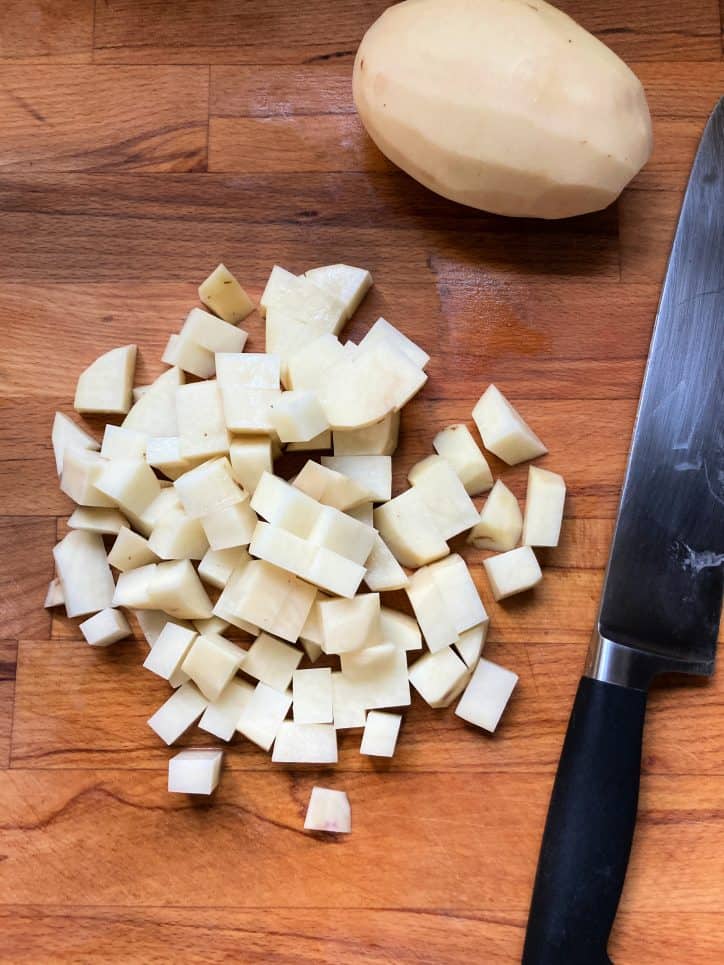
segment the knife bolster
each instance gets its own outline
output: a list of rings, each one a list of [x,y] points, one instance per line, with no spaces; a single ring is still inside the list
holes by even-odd
[[[602,635],[599,631],[594,631],[589,647],[584,672],[586,677],[606,683],[647,692],[654,677],[658,674],[666,672],[707,673],[707,668],[691,665],[684,665],[680,662],[666,657],[653,651],[639,649],[629,645],[623,645]]]

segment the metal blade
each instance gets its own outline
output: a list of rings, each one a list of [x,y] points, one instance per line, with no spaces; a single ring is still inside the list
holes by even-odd
[[[705,674],[713,671],[724,576],[724,97],[709,119],[700,143],[682,207],[655,324],[601,604],[598,632],[607,639],[681,664],[680,670]]]

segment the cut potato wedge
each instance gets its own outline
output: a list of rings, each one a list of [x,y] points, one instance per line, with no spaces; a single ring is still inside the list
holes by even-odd
[[[425,369],[430,360],[430,356],[410,339],[383,318],[381,316],[369,330],[358,346],[360,351],[367,351],[379,345],[383,342],[392,346],[407,357],[413,365],[419,369]]]
[[[358,429],[377,423],[393,412],[397,412],[421,389],[427,378],[423,371],[414,365],[408,357],[391,344],[383,341],[363,353],[353,355],[328,373],[319,389],[320,399],[332,430]]]
[[[469,430],[463,423],[449,426],[437,434],[433,441],[433,446],[438,454],[448,461],[460,479],[469,495],[474,496],[487,491],[493,486],[493,477],[488,463]]]
[[[474,409],[472,414],[486,448],[511,466],[543,455],[549,451],[495,385],[491,385],[481,397]]]
[[[141,432],[151,437],[178,437],[178,425],[176,411],[176,389],[185,383],[184,373],[175,366],[165,372],[154,381],[134,404],[121,425],[125,428]]]
[[[74,404],[76,411],[94,413],[127,414],[132,407],[132,392],[137,350],[136,345],[128,345],[112,350],[99,357],[81,373],[77,383]]]
[[[100,445],[91,435],[61,412],[55,412],[51,436],[57,472],[60,477],[63,470],[63,457],[66,449],[85,450],[91,450],[96,451],[100,449]]]
[[[53,553],[57,574],[62,590],[67,616],[72,617],[98,612],[112,606],[114,594],[114,582],[107,559],[102,537],[97,534],[79,530],[72,530],[54,548]]]
[[[372,286],[372,276],[367,270],[342,264],[336,264],[310,269],[305,272],[305,277],[310,280],[317,286],[330,294],[344,305],[345,318],[349,319],[354,314],[365,295]]]
[[[235,277],[223,264],[219,264],[199,287],[198,292],[200,301],[219,317],[229,323],[235,325],[244,320],[254,310],[254,304]]]
[[[502,481],[497,480],[491,491],[481,512],[479,520],[472,529],[468,537],[468,542],[481,549],[504,551],[512,550],[520,540],[523,523],[523,518],[517,499]]]

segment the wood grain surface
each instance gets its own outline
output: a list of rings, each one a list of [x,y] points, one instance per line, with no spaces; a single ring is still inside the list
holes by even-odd
[[[656,149],[649,165],[611,210],[562,223],[510,222],[451,204],[427,192],[389,164],[365,137],[350,99],[353,54],[365,28],[387,5],[381,0],[265,0],[4,0],[0,28],[0,617],[0,961],[36,965],[55,962],[483,963],[501,965],[519,960],[533,875],[553,774],[596,607],[659,289],[691,159],[707,113],[724,89],[718,0],[565,0],[562,6],[630,62],[645,84],[654,119]],[[134,340],[140,348],[137,383],[159,373],[162,345],[195,301],[195,285],[222,258],[258,297],[273,261],[297,271],[333,260],[365,265],[377,284],[348,330],[353,338],[381,313],[419,340],[433,356],[428,386],[406,411],[396,467],[396,486],[442,425],[464,420],[491,379],[511,397],[550,446],[545,464],[566,474],[570,496],[562,546],[546,554],[545,583],[529,597],[494,605],[474,553],[469,556],[492,621],[487,655],[517,671],[521,681],[498,733],[492,738],[413,701],[394,761],[380,764],[358,754],[359,734],[345,733],[336,770],[282,770],[246,741],[232,744],[214,802],[198,803],[165,793],[168,752],[144,723],[166,691],[140,667],[146,646],[134,640],[99,653],[80,642],[75,622],[42,609],[54,539],[63,533],[70,502],[57,489],[49,433],[54,410],[70,411],[77,373],[102,350]],[[626,888],[610,949],[617,965],[713,965],[724,960],[724,684],[720,673],[710,681],[668,681],[653,692],[645,742],[641,813]],[[308,794],[315,781],[349,792],[355,831],[343,840],[324,840],[301,831]],[[522,496],[526,469],[506,470],[506,481]],[[250,348],[262,348],[261,321],[252,316]]]

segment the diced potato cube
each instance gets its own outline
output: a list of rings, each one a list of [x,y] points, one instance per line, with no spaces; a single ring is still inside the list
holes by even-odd
[[[222,750],[192,748],[181,751],[169,760],[167,791],[173,793],[212,795],[218,784],[223,756]]]
[[[254,310],[254,304],[232,273],[223,264],[219,264],[203,283],[199,287],[198,292],[200,300],[217,315],[227,322],[236,324],[248,316]]]
[[[291,684],[293,675],[303,656],[302,652],[296,648],[266,633],[261,633],[246,653],[243,669],[244,673],[280,691],[286,691]]]
[[[391,591],[406,588],[409,582],[406,574],[382,538],[378,535],[365,565],[366,569],[364,581],[371,591]]]
[[[58,578],[55,578],[50,581],[44,602],[44,608],[51,608],[64,604],[64,597],[61,583]]]
[[[127,520],[118,510],[109,508],[94,508],[79,506],[74,511],[68,520],[68,528],[82,530],[103,535],[117,535],[123,527],[127,525]]]
[[[169,437],[152,437],[147,440],[146,449],[146,460],[149,465],[157,469],[170,479],[174,480],[194,467],[193,462],[182,457],[180,440],[177,435]]]
[[[120,611],[110,608],[105,608],[80,624],[79,628],[86,641],[93,646],[107,646],[131,635],[131,630],[125,617]]]
[[[184,619],[199,619],[211,617],[213,612],[211,603],[201,582],[190,561],[186,560],[168,561],[157,564],[148,587],[149,606],[153,609],[161,609],[173,616]]]
[[[439,706],[445,699],[462,681],[467,679],[469,672],[465,664],[450,646],[433,653],[426,653],[410,667],[409,674],[410,682],[424,700],[431,706]]]
[[[408,706],[410,702],[410,694],[406,653],[394,644],[385,643],[341,655],[341,663],[343,674],[353,680],[361,689],[361,695],[366,709],[375,709]]]
[[[447,540],[476,525],[479,520],[478,512],[458,476],[448,461],[440,456],[432,455],[416,464],[409,472],[408,478],[413,487],[422,497],[443,539]]]
[[[340,300],[305,277],[299,276],[291,279],[285,278],[282,286],[267,296],[267,320],[273,311],[286,313],[316,334],[331,332],[338,334],[344,326],[347,318],[344,305]]]
[[[230,549],[216,550],[209,549],[204,556],[198,567],[198,573],[202,580],[212,586],[222,589],[226,586],[234,570],[250,559],[247,551],[239,546]]]
[[[149,537],[152,532],[167,515],[176,512],[182,508],[176,492],[173,487],[161,488],[159,493],[140,515],[126,511],[129,520],[135,529],[143,535]]]
[[[162,361],[183,371],[197,376],[203,379],[213,378],[215,372],[215,364],[214,353],[202,347],[194,340],[190,336],[172,333],[169,338],[162,356]]]
[[[475,441],[469,429],[463,424],[456,424],[447,427],[436,435],[433,441],[433,446],[438,454],[449,462],[463,484],[467,493],[472,496],[488,491],[493,486],[493,476],[485,457]]]
[[[181,330],[180,337],[184,339],[189,339],[211,353],[241,353],[248,338],[247,333],[233,324],[229,324],[225,321],[198,308],[194,308],[189,313]]]
[[[144,459],[146,452],[147,437],[144,433],[118,426],[108,424],[105,428],[101,449],[101,456],[107,459]]]
[[[333,705],[333,716],[335,729],[354,729],[364,727],[366,719],[366,704],[368,696],[365,680],[357,680],[339,671],[334,671],[332,675]]]
[[[295,670],[292,679],[293,705],[293,715],[295,723],[304,724],[327,724],[333,722],[333,705],[332,674],[329,668]]]
[[[151,563],[157,562],[159,558],[150,546],[146,539],[124,526],[120,531],[108,556],[108,562],[117,569],[122,572]]]
[[[184,384],[185,376],[179,367],[174,367],[161,374],[135,403],[123,422],[123,427],[142,432],[151,437],[172,437],[178,435],[175,394],[178,386]]]
[[[214,511],[228,507],[244,500],[245,495],[234,479],[232,469],[228,459],[224,457],[207,461],[185,473],[174,481],[174,487],[188,515],[194,518],[200,518]]]
[[[274,265],[259,302],[259,312],[262,317],[266,316],[268,306],[273,302],[296,281],[296,276],[280,266]]]
[[[365,502],[351,509],[345,510],[346,513],[364,525],[374,527],[374,507],[372,502]]]
[[[320,503],[344,511],[371,501],[371,493],[352,479],[325,465],[309,460],[297,475],[292,485]]]
[[[449,547],[441,535],[436,520],[421,493],[412,487],[376,509],[374,515],[375,525],[380,535],[400,563],[405,566],[416,568],[445,556],[449,553]]]
[[[374,528],[364,525],[346,514],[327,506],[319,506],[317,517],[309,533],[309,540],[314,544],[332,551],[362,566],[366,561],[374,545],[376,535]]]
[[[111,460],[103,468],[95,484],[96,488],[113,500],[125,511],[135,514],[141,514],[160,493],[159,481],[145,460],[139,459]]]
[[[540,582],[542,578],[540,567],[533,551],[530,547],[525,546],[485,559],[483,563],[494,597],[497,601],[532,588]]]
[[[193,621],[193,625],[198,632],[202,634],[216,634],[223,635],[228,628],[230,624],[226,621],[217,616],[213,616],[210,618],[197,620]]]
[[[321,457],[322,465],[343,475],[354,481],[368,494],[367,498],[375,502],[383,502],[391,499],[392,489],[392,474],[391,457],[383,455],[355,455],[345,456]]]
[[[60,489],[75,502],[84,507],[112,507],[116,504],[111,497],[100,491],[97,487],[97,483],[108,463],[99,453],[86,449],[65,449],[63,467],[60,480]]]
[[[468,541],[478,548],[505,551],[513,549],[520,539],[523,523],[523,519],[518,501],[514,495],[502,481],[498,480],[493,487],[480,514],[480,518],[469,534]]]
[[[197,637],[196,632],[171,622],[167,622],[160,633],[144,662],[144,668],[154,673],[163,679],[168,680],[172,687],[178,687],[189,679],[187,674],[180,668],[187,654]]]
[[[565,481],[561,475],[531,465],[529,471],[522,539],[524,545],[551,547],[557,546],[559,541],[566,493]]]
[[[290,388],[297,390],[306,389],[316,391],[319,386],[321,377],[334,366],[346,358],[346,351],[335,334],[325,333],[303,345],[289,356],[287,362],[287,377],[286,381]]]
[[[412,574],[406,591],[430,652],[433,654],[446,648],[458,640],[458,634],[451,615],[446,606],[446,602],[437,585],[430,567],[424,567]]]
[[[329,424],[335,430],[356,429],[371,425],[383,419],[392,412],[400,410],[423,386],[427,378],[424,372],[412,363],[408,357],[391,344],[383,341],[363,353],[353,353],[350,358],[328,372],[319,389],[319,396]]]
[[[149,725],[155,732],[167,745],[171,745],[183,735],[199,718],[207,706],[207,701],[191,681],[180,686],[172,695],[155,713],[148,721]]]
[[[479,659],[484,645],[488,627],[488,621],[462,632],[455,644],[455,648],[465,663],[470,669],[474,668]]]
[[[228,453],[229,440],[220,393],[216,380],[180,385],[176,391],[176,411],[182,458],[190,459],[207,458]]]
[[[141,609],[134,609],[133,613],[137,621],[147,643],[150,649],[154,646],[167,624],[171,623],[178,626],[182,626],[186,629],[192,629],[190,625],[184,621],[180,621],[159,610]]]
[[[272,402],[270,420],[282,443],[308,441],[328,429],[329,424],[316,392],[308,390],[286,391]]]
[[[225,508],[218,509],[203,517],[200,521],[211,548],[215,550],[220,550],[243,546],[248,546],[252,539],[258,520],[247,499]]]
[[[360,753],[365,755],[391,758],[394,754],[402,720],[401,715],[378,711],[370,711],[367,715],[364,731],[360,748]]]
[[[149,545],[160,559],[169,560],[184,559],[201,560],[209,548],[209,542],[200,521],[192,518],[179,507],[177,507],[162,515],[154,527],[149,538]]]
[[[544,454],[548,451],[544,445],[495,385],[490,385],[476,405],[472,414],[486,448],[511,466]]]
[[[283,721],[276,735],[272,757],[272,762],[283,763],[329,764],[337,763],[338,758],[336,730],[332,724],[324,724],[314,723],[302,724],[292,721]]]
[[[153,609],[149,593],[149,588],[156,571],[157,564],[149,564],[119,574],[113,597],[113,607],[122,606],[137,609]]]
[[[282,692],[260,682],[256,687],[250,699],[245,703],[237,723],[237,730],[265,751],[269,750],[292,704],[291,692]]]
[[[273,468],[272,441],[268,435],[250,435],[233,439],[230,445],[229,456],[233,474],[235,478],[248,493],[253,494],[260,479],[264,472],[271,473]]]
[[[319,546],[315,555],[309,574],[305,578],[328,593],[347,598],[354,597],[365,573],[365,567],[323,546]]]
[[[266,471],[260,479],[250,504],[257,514],[270,523],[303,538],[308,537],[319,516],[320,506],[315,500],[278,477]]]
[[[234,678],[228,684],[217,700],[210,702],[199,722],[199,727],[222,740],[227,741],[231,740],[242,712],[248,703],[254,691],[254,686],[245,680]]]
[[[305,272],[305,277],[340,301],[344,306],[346,319],[351,318],[367,292],[372,287],[372,277],[368,270],[342,264],[336,264],[310,269]]]
[[[352,599],[336,599],[319,602],[322,630],[322,649],[329,654],[341,654],[381,643],[380,598],[378,593],[370,593],[357,596]]]
[[[454,554],[429,566],[427,570],[431,575],[444,601],[444,605],[458,634],[482,623],[487,623],[488,618],[477,589],[466,563],[458,554]]]
[[[518,679],[516,674],[486,659],[480,659],[462,697],[455,710],[456,715],[469,722],[490,732],[495,731]]]
[[[392,412],[380,421],[364,428],[347,430],[336,430],[333,434],[334,456],[357,455],[393,455],[398,445],[400,418],[400,412]]]
[[[56,411],[52,429],[52,442],[56,464],[57,473],[60,477],[63,470],[63,456],[66,449],[79,449],[98,450],[100,447],[98,443],[91,435],[62,413]]]
[[[313,787],[304,824],[305,830],[323,831],[329,833],[351,833],[351,813],[349,801],[346,792],[319,787]]]
[[[106,552],[101,535],[79,530],[72,530],[53,549],[56,570],[61,584],[67,615],[73,617],[94,613],[111,606],[114,596],[114,582],[106,557]]]
[[[315,588],[287,572],[263,560],[252,560],[242,570],[235,611],[237,617],[278,637],[293,642],[297,640],[305,623],[316,595]]]
[[[380,316],[358,345],[359,350],[366,351],[383,343],[391,344],[394,348],[403,354],[419,369],[425,369],[431,357],[410,339]]]
[[[220,696],[245,659],[246,652],[240,647],[217,634],[204,634],[197,636],[183,661],[181,668],[194,682],[205,697],[210,701],[218,700]]]
[[[405,652],[422,650],[422,636],[417,621],[409,615],[387,607],[382,607],[380,613],[381,639],[383,643],[393,643]]]
[[[75,411],[121,414],[129,413],[132,403],[132,391],[137,349],[136,345],[127,345],[110,351],[102,355],[82,372],[77,382],[74,405]]]

